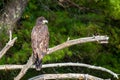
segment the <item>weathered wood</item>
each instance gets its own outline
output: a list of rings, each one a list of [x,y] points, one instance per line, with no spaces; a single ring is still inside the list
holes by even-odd
[[[64,74],[45,74],[39,75],[29,79],[27,80],[42,80],[55,79],[73,79],[86,80],[111,80],[109,79],[104,79],[93,76],[88,74],[84,74],[72,73],[68,73]]]
[[[24,65],[22,69],[18,75],[18,76],[13,79],[15,80],[20,80],[21,78],[27,71],[33,63],[32,60],[32,56],[31,56],[28,61],[26,65]]]
[[[112,75],[116,78],[118,78],[118,74],[117,74],[110,70],[103,67],[90,65],[89,64],[79,63],[75,63],[69,62],[67,63],[57,63],[47,64],[43,64],[42,67],[43,68],[58,67],[62,67],[65,66],[63,67],[68,66],[76,66],[90,68],[91,69],[103,71],[108,73]],[[26,65],[0,65],[0,70],[8,70],[17,69],[21,69]],[[29,68],[35,68],[35,66],[33,65]],[[31,61],[30,60],[30,62],[31,62]],[[29,64],[29,63],[28,62],[28,64]],[[30,65],[31,65],[31,64],[30,63]],[[29,67],[29,66],[28,65],[28,67]],[[25,69],[26,69],[26,68],[25,67]],[[24,71],[24,70],[23,69],[23,71]]]
[[[64,48],[67,47],[77,44],[89,42],[93,42],[97,41],[99,44],[100,41],[104,41],[104,39],[107,43],[109,38],[110,37],[104,36],[92,36],[94,37],[90,37],[80,38],[72,40],[68,40],[65,42],[52,48],[49,48],[49,51],[46,53],[49,54],[56,51]]]
[[[13,46],[17,38],[16,36],[13,40],[12,37],[12,32],[10,30],[9,33],[10,31],[9,40],[8,42],[5,46],[0,52],[0,60],[4,54],[9,50],[9,48]]]
[[[106,36],[95,36],[91,37],[88,37],[71,40],[68,40],[65,42],[52,48],[49,48],[49,51],[46,53],[49,54],[56,51],[64,48],[67,47],[77,44],[88,42],[93,42],[97,41],[106,40],[106,41],[110,38]],[[25,65],[23,69],[22,67],[22,69],[18,75],[18,76],[14,78],[14,80],[18,80],[22,78],[27,71],[31,66],[32,64],[33,63],[31,58],[34,56],[31,56],[28,61],[26,65]],[[23,72],[24,74],[22,74]],[[31,64],[31,65],[30,66],[30,64]],[[29,65],[29,66],[28,67],[28,65]],[[26,69],[25,70],[25,68],[26,68]]]

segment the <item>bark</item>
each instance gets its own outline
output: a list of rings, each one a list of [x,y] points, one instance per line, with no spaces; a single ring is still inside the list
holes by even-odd
[[[28,1],[29,0],[12,0],[8,3],[7,3],[4,9],[4,11],[0,18],[0,27],[2,30],[3,26],[5,29],[11,29],[13,26],[17,21],[18,20],[19,20],[25,8]]]
[[[4,8],[1,16],[0,17],[0,50],[1,48],[3,45],[2,46],[3,38],[3,37],[7,37],[7,34],[6,33],[10,32],[8,31],[13,29],[15,24],[20,18],[27,4],[27,2],[30,0],[11,0],[7,3],[6,4]]]

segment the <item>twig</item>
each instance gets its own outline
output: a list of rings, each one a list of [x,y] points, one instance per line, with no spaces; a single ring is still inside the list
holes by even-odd
[[[80,10],[86,11],[85,10],[87,11],[93,12],[97,13],[95,12],[100,12],[100,10],[95,9],[91,9],[87,7],[81,6],[77,4],[73,1],[69,0],[59,0],[58,3],[61,7],[66,8],[71,7],[69,6],[73,6],[79,9]]]
[[[0,52],[0,60],[4,54],[8,51],[10,47],[12,47],[15,42],[17,38],[16,36],[13,40],[12,37],[12,32],[10,30],[10,37],[8,42],[5,46]]]
[[[56,51],[64,48],[67,47],[77,44],[88,42],[92,42],[97,41],[106,40],[106,41],[110,38],[106,36],[95,36],[93,37],[89,37],[76,39],[67,41],[63,43],[52,48],[49,48],[49,51],[46,53],[49,54]],[[23,69],[22,67],[22,69],[19,74],[18,74],[16,78],[13,79],[16,80],[20,80],[24,75],[25,74],[32,64],[31,65],[29,64],[27,64],[31,62],[32,63],[31,61],[33,60],[31,59],[33,57],[31,55],[31,58],[29,58],[29,59],[26,65],[25,65]],[[23,72],[24,74],[22,74]],[[29,66],[28,67],[28,65],[29,65]],[[27,69],[24,69],[25,68]],[[24,72],[24,70],[25,70],[25,71]]]
[[[88,74],[84,74],[72,73],[68,73],[64,74],[45,74],[39,75],[29,79],[27,80],[42,80],[55,79],[73,79],[86,80],[111,80],[109,79],[104,79],[93,76]]]
[[[68,37],[67,40],[68,42],[70,39],[70,37]]]
[[[10,29],[9,34],[10,34],[9,41],[13,40],[12,39],[12,31]]]
[[[106,72],[112,75],[116,78],[118,79],[118,74],[115,73],[108,69],[102,67],[96,66],[91,65],[82,63],[73,63],[69,62],[67,63],[58,63],[46,64],[42,65],[42,68],[57,67],[68,66],[75,66],[84,67],[92,69],[99,70]],[[20,69],[24,67],[26,65],[0,65],[0,70],[4,70],[5,68],[5,70],[16,69]],[[33,65],[29,68],[35,68],[35,66]],[[30,60],[30,62],[31,62],[31,61]]]

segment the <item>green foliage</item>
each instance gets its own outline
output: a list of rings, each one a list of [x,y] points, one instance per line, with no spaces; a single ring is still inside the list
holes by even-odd
[[[44,57],[43,62],[48,62],[46,63],[51,62],[58,62],[64,58],[66,56],[72,56],[72,52],[67,49],[69,48],[64,49],[59,51],[57,51],[51,54]]]
[[[115,19],[120,19],[120,14],[119,16],[120,12],[120,1],[118,0],[110,0],[110,9],[109,7],[110,11],[110,15]]]
[[[78,5],[84,7],[91,9],[89,10],[81,10],[78,8],[73,6],[69,6],[69,4],[65,4],[69,7],[65,8],[61,7],[56,0],[30,0],[21,18],[18,22],[17,25],[14,30],[13,37],[17,36],[18,38],[15,44],[14,45],[0,61],[0,64],[22,64],[26,63],[29,57],[32,53],[31,44],[31,38],[30,40],[31,31],[35,23],[36,18],[40,16],[45,16],[47,20],[48,19],[49,22],[48,27],[49,25],[50,39],[50,43],[49,47],[53,47],[66,41],[69,36],[71,38],[69,39],[74,39],[82,37],[86,37],[93,36],[93,34],[107,35],[110,37],[109,42],[108,44],[99,44],[96,42],[80,44],[69,47],[55,52],[51,54],[45,56],[43,60],[43,63],[64,62],[79,62],[91,64],[99,66],[105,67],[115,72],[120,74],[120,40],[119,36],[120,32],[120,26],[119,28],[120,22],[120,15],[119,17],[120,11],[120,1],[118,0],[70,0],[72,1]],[[85,68],[86,69],[75,67],[76,68],[67,67],[69,68],[64,67],[60,68],[44,69],[40,72],[43,73],[52,73],[75,72],[81,73],[81,72],[85,73],[89,73],[98,76],[106,78],[108,78],[108,76],[112,78],[113,77],[107,74],[108,73],[103,73],[103,75],[101,75],[102,72],[93,71]],[[39,74],[39,73],[33,70],[29,70],[27,75],[23,78],[25,80],[31,77],[31,76]],[[12,72],[11,71],[11,75],[9,76],[13,78],[18,71],[16,70]],[[2,74],[1,72],[0,74],[4,76],[10,72],[8,71]],[[3,37],[2,35],[3,40],[7,41],[8,39]],[[35,72],[35,74],[31,73],[30,71]],[[0,76],[0,79],[2,79],[2,76]],[[0,6],[2,5],[1,3]]]

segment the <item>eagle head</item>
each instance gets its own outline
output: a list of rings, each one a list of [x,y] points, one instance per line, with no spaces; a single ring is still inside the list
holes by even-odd
[[[45,24],[49,22],[42,16],[40,17],[38,17],[36,23],[36,24],[40,25],[41,24]]]

